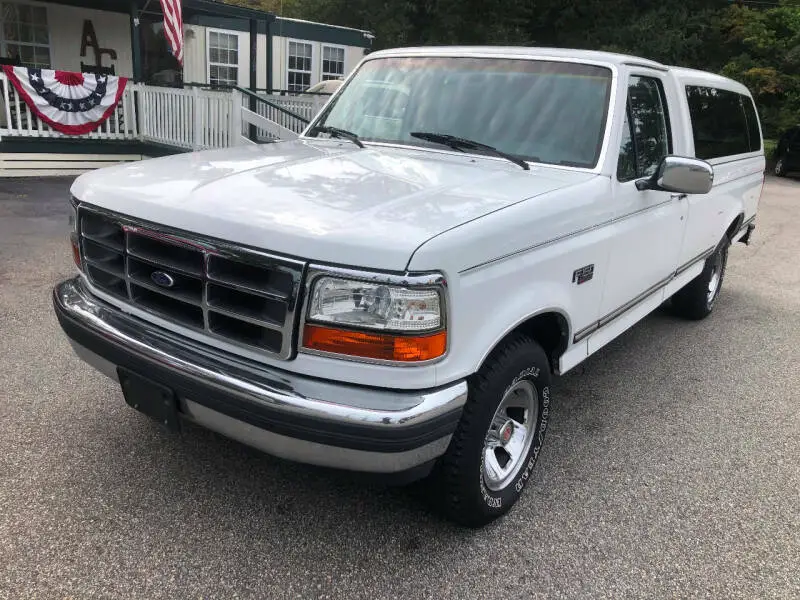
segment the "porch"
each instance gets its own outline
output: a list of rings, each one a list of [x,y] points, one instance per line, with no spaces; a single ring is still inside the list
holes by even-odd
[[[272,48],[269,25],[276,18],[269,13],[207,0],[183,0],[184,22],[188,30],[184,70],[168,52],[163,32],[157,31],[163,18],[158,0],[104,1],[95,0],[1,1],[4,25],[16,26],[16,37],[7,35],[7,26],[0,37],[0,59],[17,61],[25,66],[89,72],[96,70],[131,78],[115,111],[95,132],[79,136],[65,136],[37,119],[0,71],[0,176],[69,175],[111,164],[165,154],[295,137],[322,106],[327,96],[282,96],[256,85],[271,86]],[[213,18],[244,24],[253,35],[241,38],[250,49],[245,62],[249,77],[239,72],[238,85],[225,85],[213,80],[197,83],[184,83],[184,72],[199,72],[197,64],[211,59],[204,54],[201,62],[192,44],[198,44],[194,22]],[[15,6],[9,13],[5,5]]]
[[[226,147],[257,142],[262,143],[297,137],[324,103],[325,97],[290,97],[253,92],[237,87],[226,91],[207,89],[195,86],[185,89],[162,87],[129,82],[113,114],[94,132],[79,136],[68,136],[56,131],[36,117],[7,79],[5,73],[0,72],[0,176],[70,175],[112,164],[172,153]]]

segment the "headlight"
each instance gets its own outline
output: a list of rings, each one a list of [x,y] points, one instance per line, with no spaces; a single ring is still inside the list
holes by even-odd
[[[439,328],[442,324],[441,305],[439,293],[436,289],[415,289],[375,283],[368,283],[331,277],[321,277],[315,282],[308,317],[311,321],[349,326],[356,328],[410,332],[431,331]]]
[[[405,278],[377,275],[360,278],[324,273],[312,279],[302,345],[306,350],[394,362],[421,362],[437,358],[445,354],[447,341],[444,308],[444,284],[441,277],[433,276],[409,277]]]

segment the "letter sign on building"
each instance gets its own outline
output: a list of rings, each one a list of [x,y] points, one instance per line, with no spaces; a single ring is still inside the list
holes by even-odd
[[[108,55],[112,61],[117,59],[117,52],[113,49],[100,47],[92,21],[85,18],[83,26],[80,55],[82,58],[86,56],[87,47],[91,47],[94,51],[95,57],[95,61],[94,66],[98,67],[102,67],[102,59],[103,55]]]

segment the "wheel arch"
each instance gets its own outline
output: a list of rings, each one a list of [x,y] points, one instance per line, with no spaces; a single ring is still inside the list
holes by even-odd
[[[725,234],[728,240],[732,242],[734,237],[741,227],[744,221],[744,212],[740,212],[731,222],[727,229]]]
[[[561,356],[568,348],[571,334],[571,321],[563,310],[555,308],[544,309],[526,317],[506,330],[490,349],[485,353],[480,362],[481,366],[489,356],[511,336],[518,333],[522,333],[535,341],[543,348],[550,364],[551,372],[555,372]]]

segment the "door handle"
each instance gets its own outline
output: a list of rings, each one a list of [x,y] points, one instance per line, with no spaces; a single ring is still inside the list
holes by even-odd
[[[687,194],[683,193],[679,194],[671,194],[670,199],[673,200],[681,200],[687,198]]]

